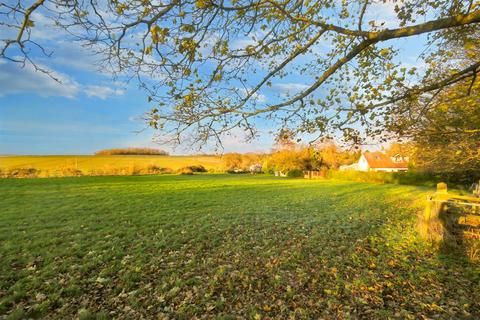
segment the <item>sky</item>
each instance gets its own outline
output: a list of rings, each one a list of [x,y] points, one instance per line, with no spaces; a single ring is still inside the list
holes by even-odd
[[[154,147],[166,150],[173,154],[186,154],[216,151],[208,147],[202,150],[185,144],[175,147],[164,145],[159,145],[152,140],[154,132],[141,121],[142,114],[153,107],[147,100],[147,96],[134,81],[129,83],[112,77],[95,66],[96,57],[93,56],[78,43],[71,41],[66,35],[51,28],[48,21],[44,21],[44,16],[38,14],[33,16],[37,27],[33,29],[33,37],[43,41],[53,53],[51,57],[36,55],[37,62],[51,71],[60,82],[55,81],[43,73],[35,71],[31,65],[21,66],[0,58],[0,154],[17,154],[21,155],[36,154],[42,155],[57,154],[91,154],[101,149],[128,147]],[[273,137],[269,132],[269,122],[260,124],[261,129],[259,138],[249,143],[244,142],[240,132],[235,132],[223,140],[223,152],[269,151],[273,143]],[[421,47],[415,39],[405,39],[401,47],[408,48],[398,56],[411,66],[419,62],[415,59]],[[297,77],[288,79],[281,83],[273,84],[277,91],[297,90],[309,85]],[[386,17],[393,15],[391,6],[383,8]],[[0,30],[0,39],[9,36]]]

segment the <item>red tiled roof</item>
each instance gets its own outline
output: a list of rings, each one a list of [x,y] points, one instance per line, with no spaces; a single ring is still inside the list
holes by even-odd
[[[408,168],[408,163],[406,162],[395,162],[388,156],[382,153],[377,151],[378,152],[366,152],[363,154],[368,163],[370,168]]]

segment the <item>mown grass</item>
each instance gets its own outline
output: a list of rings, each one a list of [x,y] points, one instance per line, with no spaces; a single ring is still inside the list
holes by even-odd
[[[195,175],[186,176],[83,177],[75,178],[0,180],[0,318],[20,319],[26,317],[100,319],[116,318],[125,319],[149,318],[172,319],[210,318],[226,319],[345,318],[480,318],[480,285],[479,266],[471,263],[462,255],[446,255],[418,236],[415,200],[424,198],[425,189],[407,186],[367,184],[329,180],[281,179],[269,176]]]
[[[72,155],[66,155],[64,156],[0,156],[0,170],[6,170],[22,168],[34,168],[38,170],[56,170],[60,168],[74,168],[86,173],[92,171],[101,170],[105,171],[132,166],[141,167],[145,167],[151,165],[176,170],[182,167],[192,165],[201,165],[208,169],[215,169],[222,166],[222,161],[220,157],[212,156],[149,156],[141,155],[137,156],[133,155],[114,155],[110,156],[100,155],[93,156],[83,155],[76,156]]]

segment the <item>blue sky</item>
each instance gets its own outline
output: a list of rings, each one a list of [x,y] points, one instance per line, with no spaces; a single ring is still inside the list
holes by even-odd
[[[146,127],[140,118],[145,111],[151,109],[154,105],[147,103],[146,94],[138,88],[136,82],[128,83],[100,72],[94,64],[96,59],[77,43],[71,41],[63,34],[53,30],[44,19],[42,15],[37,15],[32,18],[37,22],[32,35],[43,41],[54,54],[51,58],[38,55],[36,60],[54,73],[61,83],[55,81],[28,65],[23,68],[11,62],[0,60],[0,154],[91,154],[100,149],[119,147],[157,147],[179,154],[195,153],[199,150],[186,145],[181,145],[174,149],[169,146],[157,145],[152,140],[154,132]],[[273,139],[267,132],[270,128],[269,122],[261,122],[261,136],[251,143],[245,143],[238,133],[223,140],[225,151],[267,151],[271,148]],[[408,65],[418,64],[416,58],[421,47],[417,39],[401,39],[398,45],[404,49],[398,57]],[[307,85],[301,78],[293,77],[274,85],[277,91],[301,88]],[[382,9],[384,15],[392,17],[392,7],[388,6]],[[0,30],[0,38],[6,38],[5,31]],[[206,147],[203,152],[210,152],[214,149]]]
[[[172,153],[181,154],[195,153],[199,152],[198,148],[185,144],[176,147],[156,144],[153,140],[154,132],[145,125],[141,118],[144,113],[154,106],[147,102],[147,96],[144,91],[140,90],[135,82],[128,83],[114,79],[108,74],[104,74],[94,65],[95,59],[78,44],[66,43],[63,38],[48,40],[53,45],[54,55],[50,58],[38,56],[39,61],[60,79],[60,84],[44,74],[35,71],[32,66],[26,65],[23,69],[20,65],[0,59],[0,154],[91,154],[100,149],[122,147],[153,147],[165,149]],[[238,137],[226,137],[224,144],[225,151],[268,151],[272,143],[271,135],[262,135],[256,142],[246,143]],[[201,152],[213,152],[214,148],[206,148]]]
[[[0,91],[0,154],[88,154],[102,148],[151,145],[152,132],[137,133],[145,127],[137,118],[148,108],[144,94],[136,89],[134,85],[114,84],[110,78],[95,72],[77,70],[72,68],[57,67],[56,71],[61,72],[64,82],[60,84],[28,68],[21,70],[18,65],[2,63],[0,67],[0,80],[2,84]]]

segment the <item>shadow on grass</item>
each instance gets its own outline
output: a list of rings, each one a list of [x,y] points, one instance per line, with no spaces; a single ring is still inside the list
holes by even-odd
[[[447,204],[441,203],[438,212],[438,219],[440,223],[441,231],[441,252],[447,257],[458,260],[464,258],[472,264],[480,263],[480,215],[479,208],[475,206],[471,207],[453,202]]]
[[[442,287],[432,285],[432,289],[435,288],[436,296],[440,297],[444,305],[436,304],[439,308],[432,308],[432,312],[436,310],[433,314],[440,314],[457,319],[480,319],[480,262],[479,257],[480,242],[478,225],[480,221],[479,219],[476,226],[469,217],[471,212],[465,210],[465,206],[451,202],[447,203],[440,202],[435,205],[431,219],[427,223],[426,235],[431,242],[433,251],[437,257],[438,264],[429,266],[435,273],[436,282]]]
[[[93,314],[106,311],[115,318],[255,318],[257,314],[264,318],[408,318],[439,314],[445,318],[462,314],[460,309],[450,313],[434,309],[446,305],[454,296],[474,281],[458,283],[453,272],[463,273],[467,267],[439,264],[435,252],[431,252],[413,237],[413,217],[409,202],[417,196],[418,188],[332,181],[317,182],[285,179],[195,176],[191,177],[139,177],[60,179],[41,182],[14,182],[6,197],[3,220],[1,252],[4,263],[0,265],[0,301],[6,314],[21,309],[50,318],[74,318],[78,313],[79,305]],[[469,297],[460,293],[461,301],[474,306],[477,295]]]

